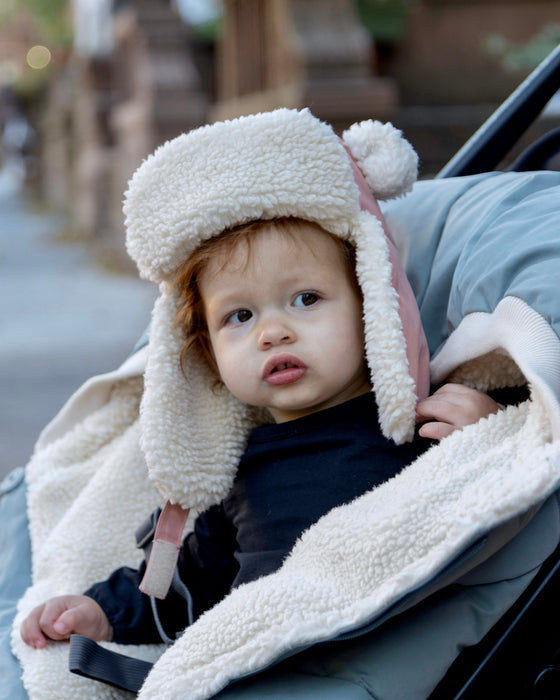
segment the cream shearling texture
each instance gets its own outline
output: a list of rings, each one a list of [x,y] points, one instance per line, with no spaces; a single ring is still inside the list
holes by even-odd
[[[151,478],[169,501],[201,511],[227,495],[250,430],[259,422],[258,414],[236,400],[224,386],[216,390],[213,376],[199,359],[188,358],[184,373],[178,364],[183,338],[173,322],[179,308],[170,281],[176,269],[200,243],[230,227],[253,220],[289,216],[314,221],[330,232],[354,243],[358,255],[357,276],[363,293],[366,351],[383,434],[399,443],[412,439],[415,425],[416,381],[409,369],[406,332],[399,311],[399,299],[392,285],[393,267],[382,223],[373,213],[361,209],[360,193],[346,148],[329,125],[319,121],[308,111],[279,110],[202,127],[162,145],[135,173],[127,190],[124,208],[127,230],[127,248],[142,276],[160,284],[160,297],[154,307],[146,382],[141,412],[142,445]],[[402,134],[388,123],[364,122],[355,125],[343,136],[363,167],[373,191],[392,198],[409,190],[417,175],[417,156]],[[427,357],[414,365],[427,365]]]
[[[405,334],[399,316],[387,243],[380,219],[360,208],[359,194],[345,148],[331,130],[307,112],[282,111],[205,127],[164,145],[140,167],[131,182],[125,206],[130,250],[144,276],[158,283],[161,293],[154,309],[149,348],[116,371],[86,383],[43,431],[27,470],[28,495],[34,581],[19,604],[12,637],[12,648],[23,664],[23,682],[31,700],[126,698],[128,694],[67,672],[68,645],[53,643],[38,652],[26,646],[18,633],[21,622],[34,606],[54,595],[80,592],[121,565],[137,565],[141,555],[135,547],[134,531],[152,509],[167,499],[199,509],[220,500],[230,488],[248,430],[259,418],[225,390],[214,391],[207,366],[191,357],[183,375],[177,363],[182,339],[172,325],[177,306],[169,281],[176,265],[204,239],[242,221],[286,215],[308,218],[356,244],[358,276],[364,295],[366,349],[384,433],[398,441],[406,439],[414,426],[415,388],[408,371]],[[209,699],[232,680],[263,669],[287,653],[371,623],[405,595],[430,581],[446,564],[486,532],[524,512],[560,487],[560,422],[559,391],[560,341],[542,318],[521,300],[505,299],[493,314],[472,314],[455,330],[434,366],[434,377],[465,370],[471,383],[482,388],[501,384],[506,354],[508,367],[531,381],[531,400],[519,407],[512,407],[448,437],[388,482],[329,513],[302,535],[279,572],[238,588],[191,626],[173,646],[120,647],[120,652],[157,661],[139,696],[143,700]],[[398,154],[403,142],[393,129],[368,122],[351,128],[344,138],[373,187],[386,183],[385,197],[399,192],[390,173],[406,189],[415,157],[406,149],[398,156],[372,160],[387,164],[372,166],[371,155],[385,153],[379,144],[394,141],[392,152]]]
[[[397,197],[411,189],[416,179],[418,160],[415,152],[408,148],[397,130],[393,129],[392,125],[369,120],[352,125],[343,135],[343,141],[350,149],[360,169],[364,173],[369,187],[378,199],[385,200]]]
[[[408,592],[425,583],[451,559],[481,535],[539,502],[560,486],[560,442],[550,440],[557,428],[537,385],[530,402],[510,408],[450,436],[388,482],[348,504],[335,509],[304,533],[280,571],[239,588],[192,625],[158,660],[138,697],[151,700],[210,698],[231,680],[265,667],[285,653],[369,623]],[[24,645],[18,631],[22,618],[39,602],[61,592],[78,592],[124,563],[133,565],[139,561],[132,534],[135,526],[161,498],[147,479],[139,443],[138,406],[142,390],[141,377],[117,379],[118,372],[110,375],[111,393],[99,407],[52,442],[43,439],[28,468],[28,481],[35,582],[20,602],[13,634],[13,647],[24,667],[24,683],[31,700],[97,699],[128,697],[126,693],[67,673],[67,645],[53,643],[40,653]],[[155,660],[164,651],[164,647],[120,647],[122,653]],[[71,399],[65,410],[67,417],[84,395]],[[52,499],[55,488],[64,498]]]

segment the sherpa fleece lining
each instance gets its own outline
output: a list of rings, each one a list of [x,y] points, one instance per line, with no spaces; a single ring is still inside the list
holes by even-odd
[[[550,434],[558,428],[537,383],[530,401],[517,408],[511,407],[450,436],[388,482],[350,504],[335,509],[304,533],[280,571],[239,588],[197,621],[158,661],[139,696],[141,700],[203,699],[211,697],[230,681],[263,668],[285,654],[373,621],[410,590],[416,590],[482,534],[539,503],[560,486],[560,441],[550,442]],[[125,698],[124,692],[67,673],[67,645],[53,643],[39,653],[24,644],[18,632],[22,619],[36,605],[52,595],[81,591],[122,564],[136,565],[139,555],[134,549],[131,523],[138,523],[160,499],[146,478],[136,420],[142,380],[129,378],[118,383],[109,401],[52,442],[42,442],[27,469],[33,558],[33,584],[20,602],[11,643],[24,668],[23,678],[30,700],[94,699]],[[119,651],[143,658],[156,658],[164,648],[125,646]],[[353,542],[353,556],[339,556]],[[65,416],[73,412],[71,400]]]
[[[259,422],[254,412],[231,395],[225,387],[217,388],[208,367],[196,357],[189,357],[183,373],[179,361],[183,338],[173,324],[178,308],[170,280],[174,271],[202,241],[237,224],[251,220],[290,216],[317,222],[328,231],[355,244],[357,251],[357,275],[363,292],[366,351],[383,434],[399,444],[413,438],[415,424],[416,384],[410,373],[407,352],[407,328],[403,328],[397,294],[393,286],[393,267],[401,262],[390,258],[389,247],[380,217],[360,207],[360,193],[347,150],[330,126],[319,121],[308,111],[278,110],[203,127],[164,144],[138,168],[130,183],[125,203],[128,251],[137,262],[141,275],[160,284],[160,297],[154,307],[144,394],[141,410],[142,447],[151,477],[167,500],[201,511],[225,497],[230,490],[250,429]],[[392,125],[366,121],[346,132],[363,168],[370,167],[370,181],[383,190],[384,196],[394,196],[409,189],[416,176],[417,155]],[[413,367],[423,366],[427,377],[427,352]],[[411,292],[408,301],[418,318],[416,303]],[[411,348],[420,345],[416,336]]]

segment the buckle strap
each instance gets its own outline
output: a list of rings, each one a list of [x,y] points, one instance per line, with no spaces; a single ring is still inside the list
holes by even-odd
[[[153,540],[156,530],[157,525],[162,509],[158,507],[146,518],[136,530],[135,535],[137,548],[146,549]]]
[[[152,663],[121,654],[102,647],[94,641],[82,635],[72,634],[70,640],[69,663],[69,670],[78,675],[108,684],[120,689],[138,693],[153,665]]]

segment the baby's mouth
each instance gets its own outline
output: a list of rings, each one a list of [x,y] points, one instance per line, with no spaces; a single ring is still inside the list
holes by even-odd
[[[297,365],[290,363],[281,363],[276,367],[275,367],[271,370],[270,374],[273,374],[280,371],[297,367]]]
[[[284,356],[271,357],[266,364],[264,369],[263,376],[264,380],[271,384],[276,386],[293,383],[299,380],[306,373],[307,369],[304,363],[294,356]]]

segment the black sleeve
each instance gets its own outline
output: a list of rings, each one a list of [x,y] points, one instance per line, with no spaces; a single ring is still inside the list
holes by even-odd
[[[161,643],[161,638],[158,632],[152,612],[150,598],[139,590],[138,586],[141,581],[145,571],[144,561],[139,569],[125,567],[118,569],[106,580],[95,584],[84,593],[95,600],[103,609],[113,629],[113,641],[125,644]],[[177,615],[181,607],[179,602],[177,609]]]
[[[193,611],[195,620],[202,612],[221,600],[229,591],[238,568],[234,555],[236,545],[235,530],[225,515],[220,504],[211,508],[197,518],[193,532],[186,536],[180,552],[178,563],[179,575],[189,590],[193,601]],[[121,643],[160,643],[161,639],[153,616],[150,598],[138,589],[146,568],[144,561],[139,569],[124,567],[117,570],[106,580],[90,587],[84,594],[94,599],[102,607],[114,631],[113,641]],[[186,601],[171,589],[165,599],[157,601],[158,617],[167,635],[172,638],[188,625],[188,609]]]

